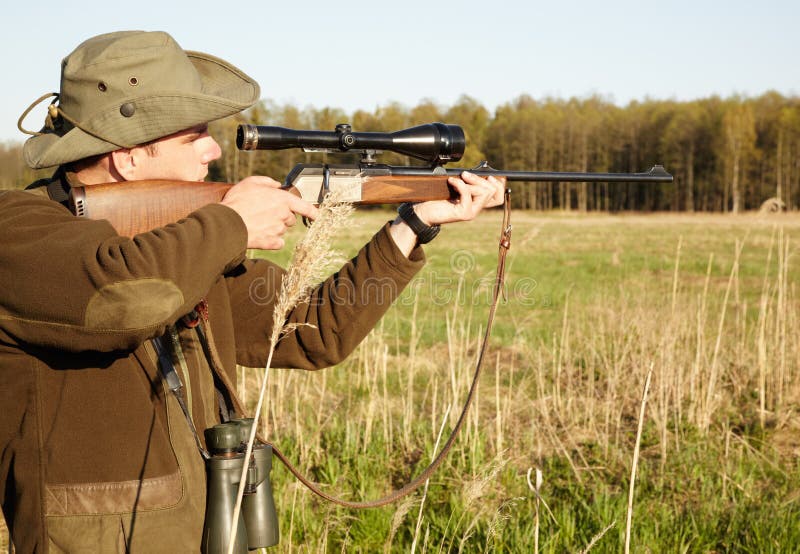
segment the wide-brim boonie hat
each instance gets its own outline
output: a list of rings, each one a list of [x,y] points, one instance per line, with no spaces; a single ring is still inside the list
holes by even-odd
[[[26,163],[36,169],[56,166],[122,148],[128,148],[155,140],[173,133],[237,113],[253,105],[259,98],[260,88],[254,80],[228,62],[207,54],[183,50],[169,34],[162,32],[123,31],[98,36],[85,41],[63,60],[58,104],[52,103],[44,128],[24,144],[23,152]]]

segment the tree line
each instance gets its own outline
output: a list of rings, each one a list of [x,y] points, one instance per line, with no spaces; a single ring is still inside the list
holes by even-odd
[[[459,166],[471,167],[486,159],[492,167],[516,170],[618,172],[642,172],[660,163],[676,177],[673,184],[543,183],[515,184],[514,200],[518,207],[542,210],[619,211],[703,211],[736,212],[761,208],[764,204],[794,211],[800,206],[800,98],[769,92],[757,97],[711,97],[692,101],[648,100],[620,107],[601,97],[537,100],[524,95],[497,108],[493,114],[477,101],[465,95],[449,107],[425,100],[412,108],[392,102],[371,111],[359,110],[350,114],[335,108],[302,108],[263,100],[245,113],[212,124],[212,133],[222,146],[223,156],[211,169],[211,179],[233,182],[249,174],[265,174],[281,180],[295,163],[349,163],[358,160],[350,156],[305,153],[297,150],[241,152],[235,146],[236,127],[239,123],[331,130],[339,123],[349,122],[356,131],[392,131],[437,120],[463,126],[468,146]],[[20,187],[43,175],[23,166],[20,143],[0,144],[0,188]],[[381,162],[404,165],[417,162],[389,152],[381,156]]]

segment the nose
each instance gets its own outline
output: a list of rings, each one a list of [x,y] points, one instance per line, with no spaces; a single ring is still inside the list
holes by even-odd
[[[201,158],[203,163],[207,164],[221,157],[221,148],[214,138],[211,135],[207,134],[199,140],[203,140],[203,148]]]

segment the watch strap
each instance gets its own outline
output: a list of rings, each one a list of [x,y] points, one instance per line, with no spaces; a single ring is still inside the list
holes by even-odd
[[[414,204],[407,202],[402,204],[398,208],[398,213],[400,217],[411,229],[416,235],[419,244],[426,244],[435,238],[440,231],[440,225],[428,225],[421,220],[414,210]]]

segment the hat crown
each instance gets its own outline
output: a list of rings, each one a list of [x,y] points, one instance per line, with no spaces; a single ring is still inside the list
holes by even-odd
[[[71,117],[80,121],[87,119],[95,112],[113,104],[119,105],[129,100],[146,96],[173,93],[202,93],[202,81],[196,69],[183,50],[168,33],[161,32],[124,31],[97,36],[85,41],[63,60],[61,81],[60,106]]]
[[[51,167],[119,149],[146,143],[185,129],[235,114],[249,107],[257,101],[260,89],[253,79],[226,61],[204,53],[184,50],[165,32],[122,31],[101,35],[88,39],[61,61],[61,85],[56,116],[50,114],[42,131],[26,141],[23,152],[26,161],[31,168]]]

